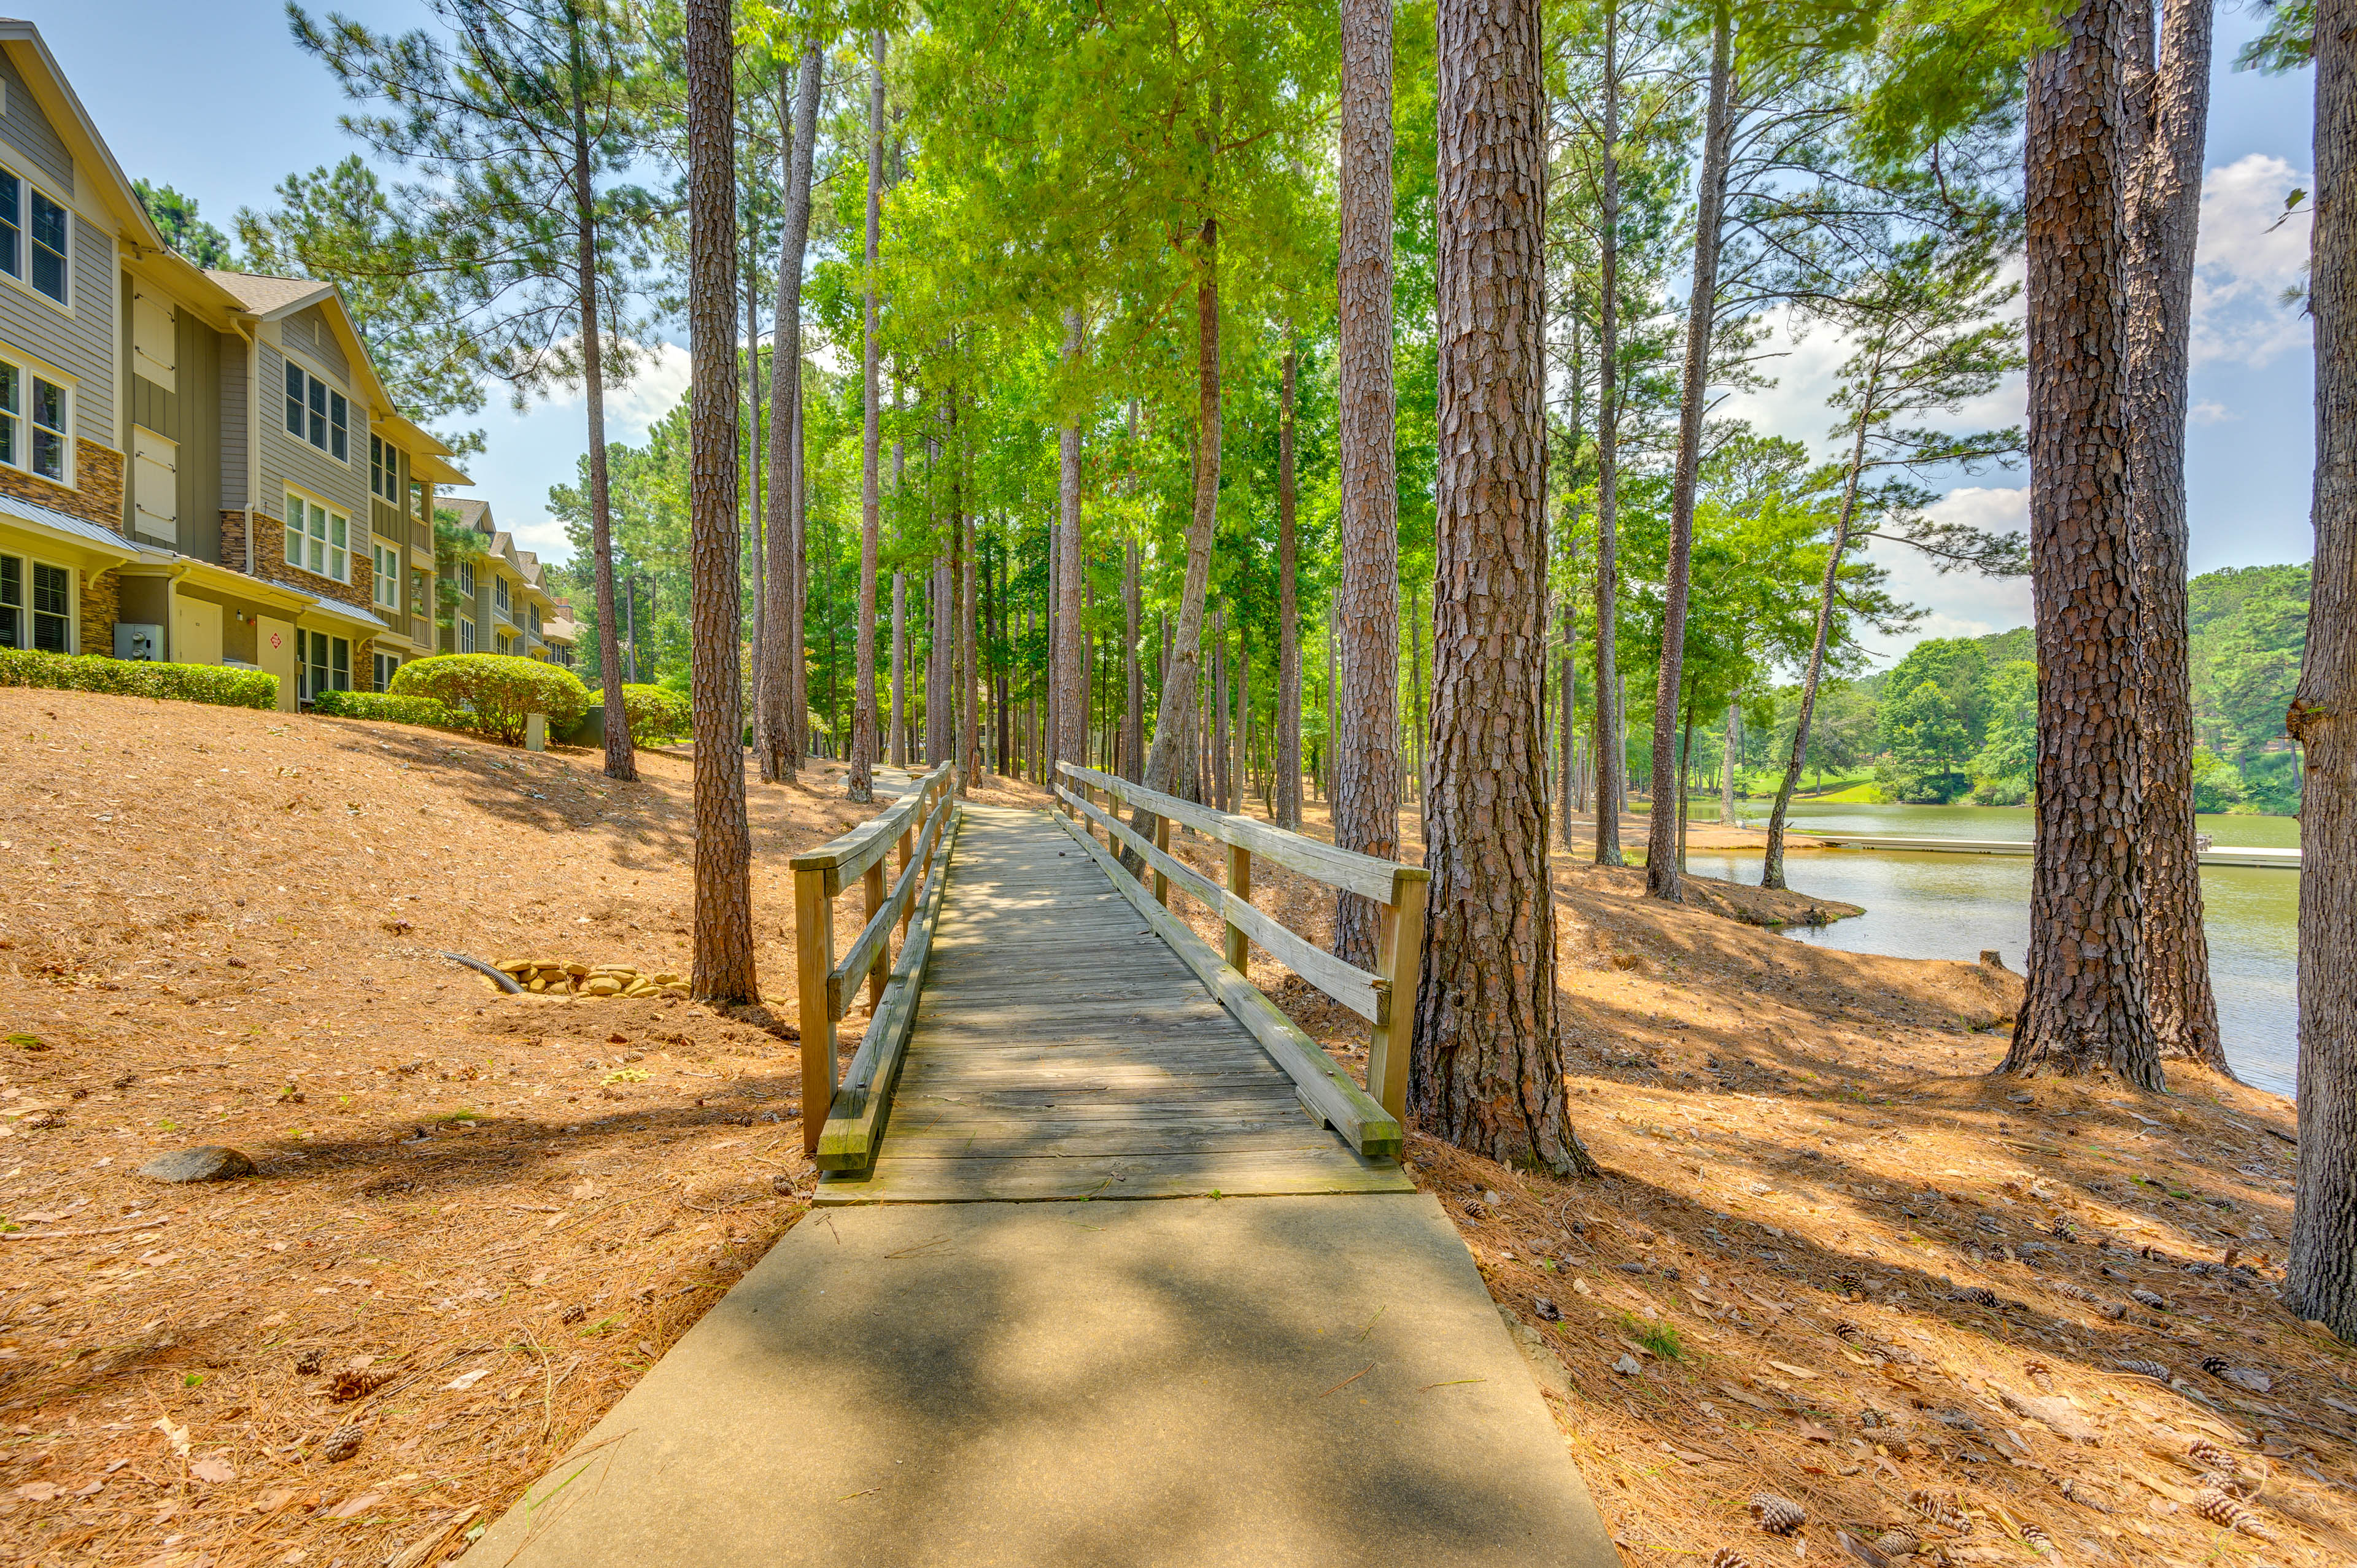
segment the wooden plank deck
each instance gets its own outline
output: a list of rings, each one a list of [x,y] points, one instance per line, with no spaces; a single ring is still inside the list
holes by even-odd
[[[1128,904],[1092,861],[1042,813],[967,805],[912,1037],[874,1169],[865,1176],[833,1172],[819,1186],[819,1205],[1413,1191],[1393,1162],[1366,1160],[1302,1110],[1292,1080]]]

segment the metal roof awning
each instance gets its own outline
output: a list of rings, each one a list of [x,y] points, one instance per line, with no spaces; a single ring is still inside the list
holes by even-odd
[[[81,549],[107,553],[127,562],[141,558],[142,549],[115,532],[102,525],[12,496],[0,493],[0,517],[55,540]]]

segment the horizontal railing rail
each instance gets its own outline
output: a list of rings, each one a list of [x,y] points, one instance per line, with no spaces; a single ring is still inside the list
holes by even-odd
[[[805,1151],[823,1170],[865,1170],[872,1161],[914,1015],[959,815],[953,765],[944,763],[912,781],[912,787],[885,811],[826,844],[791,857],[794,884]],[[838,1086],[836,1025],[849,1010],[864,976],[869,987],[870,1017],[848,1071]],[[864,890],[864,923],[839,960],[835,955],[833,901],[856,880]],[[900,865],[888,892],[883,859],[897,844]],[[896,927],[902,940],[897,956],[890,946]]]
[[[1057,796],[1066,809],[1060,823],[1104,866],[1119,889],[1294,1079],[1305,1104],[1366,1155],[1400,1155],[1428,871],[1332,846],[1245,817],[1219,811],[1070,762],[1058,762]],[[1370,898],[1379,908],[1378,971],[1349,965],[1251,904],[1252,863],[1256,854],[1327,885]],[[1364,1087],[1357,1084],[1245,978],[1250,947],[1255,945],[1317,988],[1369,1022],[1369,1057]],[[1226,886],[1169,854],[1168,826],[1174,821],[1226,845]],[[1167,908],[1172,882],[1220,918],[1225,929],[1223,950],[1216,954]],[[1151,840],[1096,804],[1100,792],[1111,802],[1153,818]],[[1117,856],[1125,850],[1153,870],[1152,895]],[[1106,834],[1100,846],[1092,827]]]

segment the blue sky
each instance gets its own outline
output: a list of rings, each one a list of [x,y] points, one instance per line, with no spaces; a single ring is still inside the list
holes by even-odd
[[[2311,80],[2233,73],[2228,62],[2260,24],[2255,11],[2230,6],[2220,13],[2198,278],[2188,474],[2194,570],[2305,559],[2311,550],[2308,516],[2313,427],[2311,365],[2306,320],[2277,299],[2298,277],[2308,244],[2305,215],[2269,231],[2290,188],[2310,186]],[[73,5],[28,8],[128,174],[168,183],[199,199],[206,217],[224,226],[240,205],[268,206],[273,186],[288,173],[337,160],[352,147],[336,123],[347,106],[322,67],[294,48],[279,5],[240,0],[189,6],[184,0],[80,0]],[[527,546],[561,557],[566,546],[544,510],[548,486],[571,479],[586,442],[578,397],[537,404],[521,416],[496,402],[483,416],[490,449],[468,464],[481,494]],[[1901,591],[1932,610],[1923,632],[1964,635],[2027,623],[2030,616],[2027,585],[1933,575],[1899,551],[1888,563]],[[1837,344],[1815,334],[1792,346],[1775,389],[1732,403],[1763,428],[1823,446],[1829,373],[1841,356]],[[685,388],[684,355],[673,348],[640,382],[608,399],[613,435],[635,441]],[[1952,513],[1998,525],[2025,522],[2021,474],[1986,474],[1963,482],[1942,505]],[[425,13],[409,0],[347,0],[341,8],[377,27],[417,25]],[[2021,419],[2022,390],[2017,382],[1969,415],[1999,425]]]

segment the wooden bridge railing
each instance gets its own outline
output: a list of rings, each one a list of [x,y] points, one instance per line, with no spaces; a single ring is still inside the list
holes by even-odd
[[[1067,761],[1057,771],[1080,790],[1056,786],[1067,814],[1059,821],[1107,870],[1116,886],[1295,1080],[1306,1107],[1339,1131],[1363,1155],[1397,1156],[1402,1151],[1405,1095],[1429,872],[1424,869],[1356,854],[1239,815],[1225,814]],[[1379,905],[1378,971],[1371,972],[1341,961],[1250,904],[1252,868],[1256,854],[1331,886],[1361,895]],[[1370,1024],[1370,1048],[1363,1090],[1244,977],[1249,947],[1254,944]],[[1168,825],[1175,821],[1227,845],[1225,887],[1168,854]],[[1225,926],[1223,952],[1215,954],[1167,908],[1172,882],[1220,916]],[[1150,842],[1095,803],[1100,792],[1118,806],[1141,810],[1157,819]],[[1152,896],[1114,858],[1125,848],[1153,869]],[[1090,827],[1104,830],[1110,848],[1099,844]]]
[[[912,788],[883,813],[822,847],[793,856],[805,1151],[822,1170],[865,1170],[872,1159],[913,1019],[959,816],[953,765],[946,762],[916,779]],[[869,991],[871,1019],[839,1088],[836,1084],[836,1023],[845,1015],[864,977]],[[833,901],[856,880],[864,891],[865,922],[839,960],[834,950]],[[899,875],[888,893],[884,858],[898,844]],[[897,960],[889,945],[897,927],[901,940]]]

